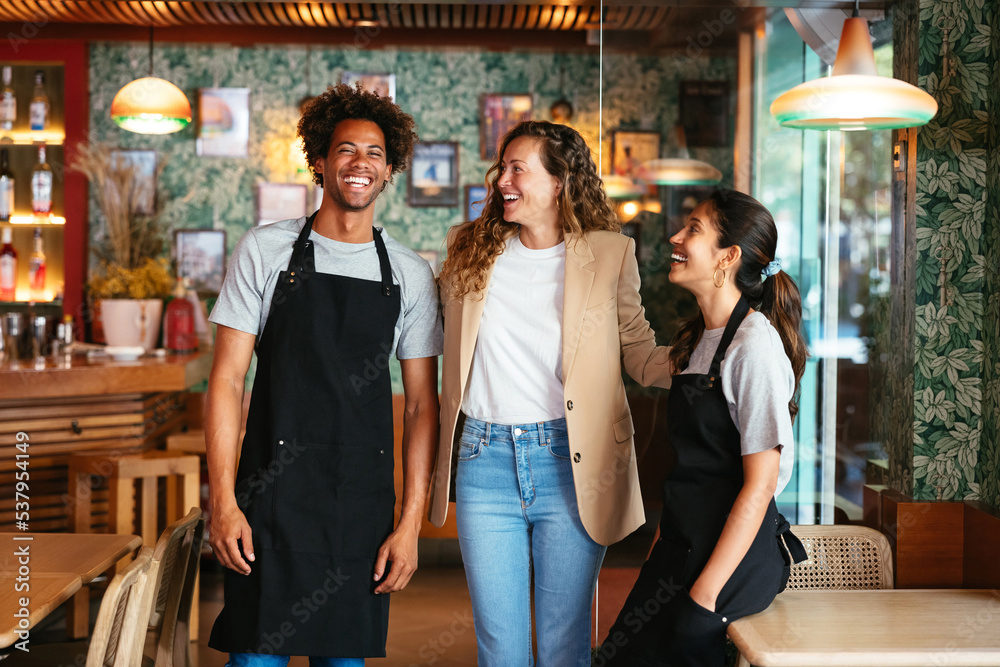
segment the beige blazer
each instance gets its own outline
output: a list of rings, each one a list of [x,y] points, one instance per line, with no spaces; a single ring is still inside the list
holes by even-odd
[[[638,294],[640,282],[633,240],[614,232],[591,232],[581,236],[567,235],[564,290],[562,359],[565,411],[578,508],[584,526],[593,540],[606,546],[618,541],[645,523],[633,439],[634,429],[621,375],[622,363],[631,377],[643,385],[669,386],[671,372],[667,347],[657,347]],[[443,287],[444,337],[440,437],[431,489],[429,520],[440,527],[446,519],[453,476],[454,446],[460,436],[459,417],[485,303],[485,294],[469,294],[455,301]]]

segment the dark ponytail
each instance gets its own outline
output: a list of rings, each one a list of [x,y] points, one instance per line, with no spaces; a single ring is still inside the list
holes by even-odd
[[[797,400],[800,380],[804,372],[807,355],[806,344],[801,332],[802,313],[800,292],[791,277],[782,270],[762,280],[762,271],[775,258],[777,231],[773,218],[766,208],[750,196],[736,191],[718,189],[710,197],[719,236],[718,247],[725,248],[736,245],[741,248],[741,262],[733,280],[751,306],[765,315],[778,332],[793,370],[795,381],[795,390],[788,407],[793,421],[798,411]],[[699,341],[705,328],[703,317],[700,313],[682,322],[674,337],[670,358],[675,369],[682,370],[687,367],[691,354]]]

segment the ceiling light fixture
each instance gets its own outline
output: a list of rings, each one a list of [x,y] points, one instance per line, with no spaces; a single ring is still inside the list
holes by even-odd
[[[137,79],[125,85],[115,96],[112,102],[110,114],[115,123],[123,129],[140,134],[167,134],[181,130],[191,122],[191,106],[186,96],[178,87],[167,81],[153,76],[153,29],[151,25],[149,43],[149,76]]]
[[[782,126],[802,129],[851,131],[856,130],[903,128],[924,125],[934,117],[939,106],[931,95],[915,86],[890,77],[879,76],[876,69],[873,50],[866,20],[859,17],[857,4],[853,16],[845,20],[831,76],[820,78],[800,84],[782,94],[771,104],[770,113]]]
[[[674,158],[654,159],[646,162],[639,166],[636,173],[638,180],[650,184],[675,186],[680,185],[715,185],[722,181],[722,172],[706,162],[690,158],[683,126],[678,122],[676,129],[679,156]]]

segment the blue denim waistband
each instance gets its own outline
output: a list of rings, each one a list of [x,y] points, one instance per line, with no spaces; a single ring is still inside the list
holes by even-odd
[[[566,418],[562,418],[548,421],[522,424],[502,424],[488,422],[467,417],[465,421],[465,429],[487,440],[498,439],[504,439],[511,440],[515,437],[530,436],[536,436],[539,442],[543,442],[548,438],[567,438]]]

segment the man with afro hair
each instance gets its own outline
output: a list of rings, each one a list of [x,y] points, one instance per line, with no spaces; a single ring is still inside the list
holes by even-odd
[[[396,174],[407,169],[416,139],[413,119],[387,97],[341,83],[306,104],[298,129],[314,181],[324,189],[320,208],[310,216],[252,228],[238,243],[211,319],[218,327],[206,406],[206,434],[212,518],[210,542],[225,570],[225,605],[212,630],[209,646],[230,653],[230,667],[285,666],[292,655],[310,656],[310,666],[363,666],[365,657],[385,657],[389,594],[405,587],[417,566],[417,543],[438,430],[437,359],[443,346],[436,286],[428,263],[373,225],[375,201]],[[393,426],[389,357],[399,358],[405,397],[402,444],[404,480],[401,516],[394,527]],[[257,365],[242,448],[239,439],[244,382],[254,351]]]

